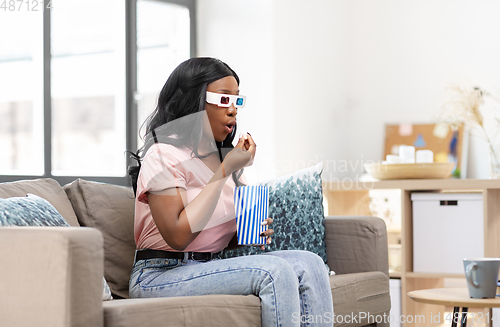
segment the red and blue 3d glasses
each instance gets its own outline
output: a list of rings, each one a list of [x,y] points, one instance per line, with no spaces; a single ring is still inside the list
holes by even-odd
[[[206,102],[212,104],[214,104],[220,107],[230,107],[231,103],[232,105],[233,103],[236,108],[242,108],[245,106],[246,102],[246,96],[238,95],[234,95],[215,93],[207,91],[206,94]]]

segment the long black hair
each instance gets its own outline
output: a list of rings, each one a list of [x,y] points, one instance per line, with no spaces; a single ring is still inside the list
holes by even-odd
[[[129,166],[128,171],[134,191],[136,193],[137,179],[141,165],[142,157],[146,152],[156,136],[155,130],[162,129],[162,134],[161,142],[168,143],[177,146],[185,146],[191,149],[195,156],[201,157],[198,152],[198,147],[203,131],[203,122],[200,115],[192,115],[204,111],[207,85],[224,77],[233,76],[239,85],[240,81],[238,75],[225,63],[218,59],[205,57],[187,59],[182,63],[171,73],[159,94],[156,108],[148,117],[144,123],[145,127],[145,134],[143,138],[145,145],[134,153],[130,152],[132,158],[136,160],[139,165]],[[236,125],[223,142],[216,142],[219,154],[219,158],[222,162],[225,156],[233,147],[232,143],[236,134]],[[241,175],[241,169],[237,174],[233,172],[232,177],[236,185],[242,184],[238,180]],[[189,116],[195,119],[180,119]],[[176,124],[167,124],[175,120]],[[175,137],[168,137],[174,135]]]

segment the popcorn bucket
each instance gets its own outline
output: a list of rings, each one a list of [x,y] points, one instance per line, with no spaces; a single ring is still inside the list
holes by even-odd
[[[266,244],[266,237],[261,237],[260,234],[268,229],[268,225],[262,225],[263,221],[268,218],[269,196],[269,189],[265,186],[241,186],[235,188],[234,195],[234,199],[236,219],[238,242],[239,245],[259,244]]]

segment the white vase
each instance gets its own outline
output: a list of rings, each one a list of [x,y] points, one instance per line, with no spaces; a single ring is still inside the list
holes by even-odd
[[[492,148],[494,149],[490,149],[490,178],[493,179],[500,179],[500,145],[497,145]]]

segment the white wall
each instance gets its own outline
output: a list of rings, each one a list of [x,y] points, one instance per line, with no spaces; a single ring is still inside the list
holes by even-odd
[[[203,55],[219,54],[235,67],[243,79],[242,90],[252,92],[252,98],[261,97],[260,92],[271,92],[265,97],[274,101],[274,106],[266,106],[265,117],[274,116],[272,125],[259,114],[245,119],[249,124],[257,122],[257,130],[273,131],[258,141],[270,150],[270,159],[274,161],[277,176],[322,160],[325,164],[324,179],[353,178],[362,174],[362,162],[383,159],[384,124],[405,122],[420,123],[432,122],[440,101],[440,93],[446,83],[467,80],[493,91],[500,91],[500,0],[422,0],[418,1],[380,0],[279,0],[257,1],[231,0],[203,0],[198,2],[199,28],[199,52]],[[475,155],[469,166],[469,177],[488,177],[488,155],[483,146],[473,139],[471,153]],[[230,35],[238,38],[243,51],[238,51],[238,47],[222,48],[218,45],[223,35]],[[260,145],[259,156],[264,153]]]
[[[257,153],[253,167],[246,169],[245,175],[249,181],[271,179],[276,175],[275,166],[275,112],[274,108],[275,88],[273,12],[273,1],[263,0],[202,0],[197,2],[198,32],[198,41],[197,48],[198,56],[209,56],[218,58],[227,63],[240,77],[240,93],[247,96],[247,105],[238,111],[237,119],[238,123],[238,132],[249,132],[255,140],[257,145]]]
[[[352,118],[348,110],[351,100],[346,97],[349,87],[347,81],[349,70],[347,54],[344,47],[347,37],[345,27],[348,23],[345,14],[348,10],[347,2],[320,0],[311,1],[283,0],[276,0],[274,20],[275,29],[276,95],[277,164],[281,173],[289,173],[321,160],[325,162],[323,178],[328,179],[333,174],[342,173],[346,166],[340,167],[341,161],[348,158],[350,150],[349,138],[358,131],[351,131],[348,122]]]
[[[365,136],[354,133],[349,134],[351,150],[348,156],[353,160],[364,154],[365,158],[376,159],[382,154],[384,123],[412,122],[428,122],[432,120],[440,100],[440,92],[446,83],[464,79],[490,89],[500,87],[500,66],[497,61],[500,56],[500,45],[497,31],[500,31],[500,2],[492,0],[442,1],[408,1],[387,0],[383,1],[350,1],[348,25],[349,41],[343,45],[349,53],[349,90],[346,96],[357,99],[357,105],[352,108],[350,127],[352,131],[367,131]],[[476,168],[474,177],[488,177],[488,153],[478,153],[485,159],[472,161],[471,168]]]

